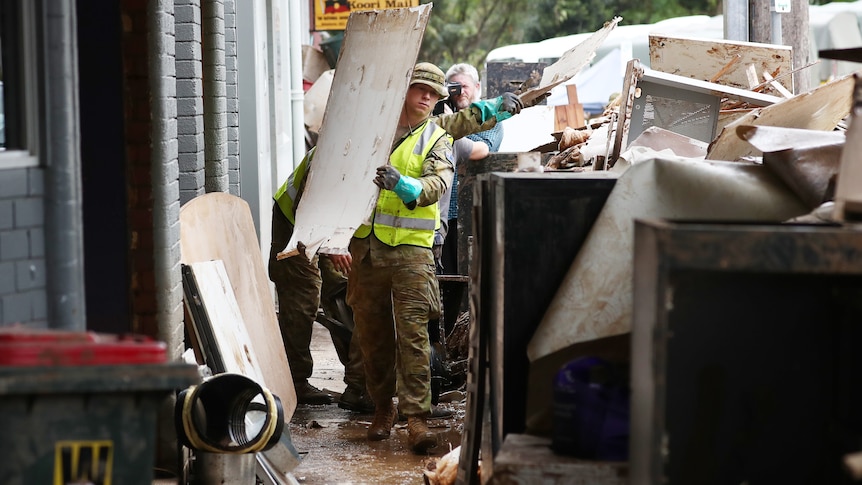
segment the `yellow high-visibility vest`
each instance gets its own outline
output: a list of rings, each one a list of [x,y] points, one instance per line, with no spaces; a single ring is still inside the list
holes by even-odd
[[[272,199],[277,203],[283,214],[287,217],[291,224],[295,224],[294,204],[298,191],[312,158],[316,147],[313,147],[305,156],[301,162],[295,169],[274,195]]]
[[[404,244],[432,248],[435,230],[440,224],[438,203],[423,207],[416,206],[413,210],[408,209],[404,203],[392,190],[381,190],[378,198],[372,223],[374,233],[380,241],[393,247]],[[427,119],[424,128],[416,130],[403,141],[390,155],[390,164],[403,175],[420,178],[422,174],[422,168],[425,158],[440,138],[448,135],[445,130]],[[368,237],[372,231],[372,226],[362,225],[357,230],[354,236],[360,238]]]

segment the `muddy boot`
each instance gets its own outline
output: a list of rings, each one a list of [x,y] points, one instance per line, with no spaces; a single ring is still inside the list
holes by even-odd
[[[425,416],[408,416],[407,420],[408,434],[408,444],[413,452],[419,454],[424,454],[429,448],[437,447],[437,435],[429,430]]]
[[[374,413],[375,407],[370,398],[364,390],[349,386],[348,386],[342,394],[339,400],[338,405],[340,408],[363,413]]]
[[[367,436],[370,441],[379,441],[389,437],[397,416],[397,410],[394,403],[390,398],[388,405],[385,403],[376,406],[375,413],[372,422],[367,431]]]
[[[306,381],[294,382],[294,385],[298,403],[301,404],[322,405],[334,403],[334,398],[329,394],[313,386]]]

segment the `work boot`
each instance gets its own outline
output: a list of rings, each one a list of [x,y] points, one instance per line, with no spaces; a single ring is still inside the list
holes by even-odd
[[[408,443],[413,452],[417,454],[424,454],[430,448],[436,447],[438,442],[437,435],[429,430],[425,416],[408,416],[407,420],[408,436]]]
[[[370,413],[374,412],[375,408],[374,404],[364,390],[356,389],[358,388],[348,386],[342,394],[339,400],[338,405],[340,408],[362,413]]]
[[[394,403],[391,399],[387,402],[376,406],[375,413],[372,422],[367,431],[367,436],[370,441],[379,441],[389,437],[397,415],[397,410]]]
[[[297,403],[302,404],[321,405],[330,404],[334,402],[333,396],[313,386],[306,381],[294,382],[294,386],[297,398]]]
[[[432,404],[430,414],[427,415],[427,419],[432,419],[449,418],[455,415],[452,410],[436,405]],[[399,412],[398,419],[399,422],[407,421],[407,417]]]

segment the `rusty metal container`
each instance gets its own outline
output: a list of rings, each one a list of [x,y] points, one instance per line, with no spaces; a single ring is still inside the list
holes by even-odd
[[[162,401],[173,391],[198,382],[200,378],[195,365],[165,362],[164,344],[144,339],[130,340],[83,333],[43,332],[29,334],[0,332],[0,343],[4,356],[0,371],[0,429],[4,429],[4,439],[0,441],[0,483],[11,485],[76,483],[150,485],[153,480],[158,409]]]
[[[835,225],[709,223],[638,220],[635,227],[634,298],[632,340],[632,421],[630,459],[632,484],[805,483],[847,483],[840,459],[845,453],[858,451],[862,429],[862,392],[858,391],[862,372],[862,354],[858,350],[862,332],[862,231]]]

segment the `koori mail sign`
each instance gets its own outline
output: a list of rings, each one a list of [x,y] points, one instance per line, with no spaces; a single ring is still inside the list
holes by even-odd
[[[313,29],[317,31],[326,30],[345,30],[348,17],[352,11],[373,10],[379,10],[397,8],[417,7],[420,3],[419,0],[313,0],[314,24]]]

